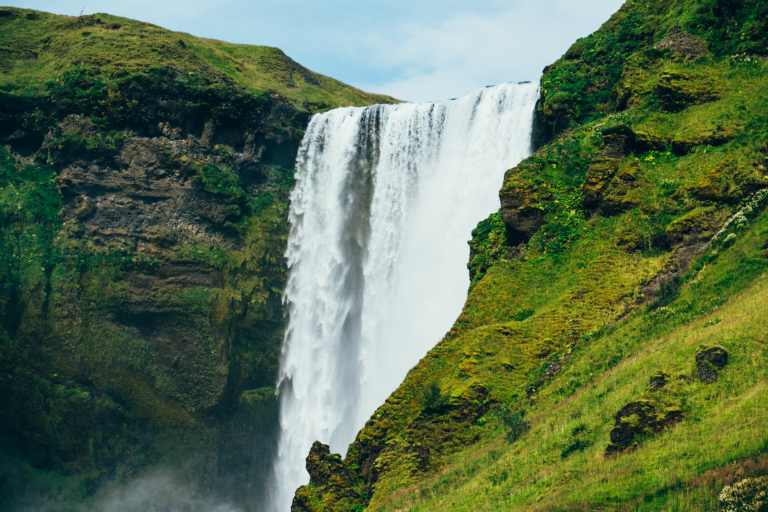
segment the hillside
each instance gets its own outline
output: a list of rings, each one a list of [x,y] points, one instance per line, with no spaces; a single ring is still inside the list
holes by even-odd
[[[390,98],[365,93],[303,68],[276,49],[204,40],[135,21],[102,14],[73,18],[24,9],[0,8],[0,406],[0,507],[4,510],[71,510],[100,498],[115,484],[124,484],[156,467],[170,468],[187,494],[201,492],[237,504],[259,507],[266,473],[271,462],[277,423],[274,388],[285,316],[280,298],[286,277],[287,205],[299,143],[312,113],[336,107],[396,101]]]
[[[111,85],[137,74],[163,75],[171,71],[175,80],[199,94],[210,89],[235,86],[254,97],[273,91],[286,98],[295,108],[315,112],[343,106],[356,106],[397,101],[390,97],[366,93],[309,70],[289,58],[279,49],[270,47],[232,44],[221,41],[198,38],[188,34],[170,31],[151,24],[102,13],[78,17],[61,16],[37,11],[0,7],[0,88],[4,91],[28,95],[54,93],[79,76],[81,80],[90,80],[89,87]]]
[[[536,153],[506,174],[500,194],[501,210],[478,225],[471,240],[470,289],[464,310],[444,339],[419,363],[365,425],[343,459],[316,442],[306,462],[312,481],[297,492],[292,510],[716,510],[741,491],[751,500],[764,486],[768,468],[768,387],[768,327],[765,323],[768,262],[768,174],[768,40],[768,6],[756,1],[673,0],[627,2],[599,31],[573,45],[561,59],[544,70],[536,119]],[[723,488],[745,480],[751,492]]]

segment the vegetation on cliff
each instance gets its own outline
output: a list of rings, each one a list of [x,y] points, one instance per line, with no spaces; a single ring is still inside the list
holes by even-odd
[[[74,18],[15,8],[0,8],[0,351],[0,508],[43,506],[24,497],[51,498],[59,508],[93,500],[111,481],[124,482],[155,465],[175,468],[197,487],[225,492],[228,499],[244,503],[263,498],[263,476],[270,463],[277,423],[274,390],[284,319],[281,297],[287,270],[283,257],[287,236],[287,208],[295,158],[310,113],[341,106],[393,101],[386,97],[364,93],[301,67],[276,49],[203,40],[136,21],[101,14]]]
[[[768,469],[766,421],[768,338],[766,327],[768,207],[768,47],[764,28],[768,15],[761,1],[671,0],[666,2],[630,1],[595,34],[576,43],[563,58],[545,70],[537,116],[538,152],[507,173],[500,193],[501,209],[474,230],[469,268],[472,281],[465,308],[449,333],[413,370],[361,430],[344,459],[315,447],[310,484],[297,491],[293,510],[715,510],[737,491],[757,496]],[[425,405],[436,401],[434,389],[439,389],[441,407]],[[317,479],[318,467],[328,475]]]
[[[113,105],[104,105],[103,115],[116,116],[126,114],[133,104],[115,96],[120,83],[130,76],[134,89],[144,85],[134,75],[145,75],[144,82],[157,82],[169,75],[173,84],[187,86],[185,92],[192,97],[209,94],[212,90],[238,88],[241,95],[259,97],[274,92],[286,98],[295,108],[315,112],[342,106],[357,106],[396,101],[389,97],[366,93],[304,68],[276,48],[235,44],[195,37],[185,33],[173,32],[151,24],[101,13],[77,17],[62,16],[24,9],[0,8],[0,89],[20,95],[50,95],[71,103],[81,103],[89,91],[97,100],[107,100]],[[108,94],[103,98],[98,95],[104,88]]]

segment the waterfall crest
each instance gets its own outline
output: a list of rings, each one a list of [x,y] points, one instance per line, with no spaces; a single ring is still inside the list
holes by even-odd
[[[283,344],[279,382],[281,431],[275,468],[275,495],[271,499],[274,512],[288,512],[295,489],[309,481],[303,464],[314,439],[330,445],[332,452],[343,454],[370,415],[402,381],[408,371],[439,341],[460,313],[468,290],[468,239],[477,223],[498,209],[498,193],[505,171],[529,155],[533,111],[538,92],[536,84],[505,84],[480,90],[461,99],[425,104],[376,105],[363,108],[340,108],[312,117],[297,158],[296,184],[291,196],[290,231],[287,253],[290,274],[284,298],[290,317]]]

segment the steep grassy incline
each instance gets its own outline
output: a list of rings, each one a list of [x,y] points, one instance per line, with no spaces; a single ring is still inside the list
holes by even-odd
[[[173,32],[151,24],[101,13],[78,17],[60,16],[37,11],[0,7],[0,89],[21,94],[52,93],[73,74],[87,77],[103,86],[138,73],[168,73],[170,69],[175,80],[200,91],[213,87],[230,87],[235,85],[253,96],[273,92],[283,95],[296,108],[314,112],[342,106],[356,106],[394,102],[394,98],[366,93],[304,68],[276,48],[235,44],[199,38],[183,33]]]
[[[190,488],[221,495],[228,501],[259,508],[275,442],[277,415],[274,390],[284,319],[281,297],[286,275],[287,210],[296,154],[311,113],[334,107],[395,101],[386,97],[367,94],[302,68],[276,49],[203,40],[136,21],[99,14],[75,19],[24,9],[0,8],[0,411],[0,507],[4,510],[50,508],[65,511],[98,498],[114,483],[124,483],[153,467],[172,468]]]
[[[544,74],[537,118],[541,149],[506,174],[500,194],[501,209],[474,230],[469,267],[472,282],[465,308],[449,333],[414,369],[358,435],[343,461],[317,442],[306,462],[312,482],[298,491],[292,510],[716,510],[723,486],[753,477],[741,487],[760,490],[768,469],[766,418],[768,338],[764,317],[768,267],[768,61],[764,45],[766,12],[763,2],[696,1],[628,2],[598,32],[579,42]],[[742,490],[723,493],[723,505]]]

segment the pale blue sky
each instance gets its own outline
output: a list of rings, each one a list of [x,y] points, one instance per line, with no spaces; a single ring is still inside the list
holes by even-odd
[[[409,101],[429,101],[461,96],[483,86],[509,81],[538,80],[544,66],[556,60],[578,38],[593,32],[621,6],[623,0],[475,0],[471,2],[455,0],[328,0],[318,1],[296,0],[121,0],[0,0],[9,5],[77,16],[84,7],[84,14],[103,12],[137,19],[198,36],[238,43],[275,46],[303,65],[315,71],[372,92],[381,92]]]

